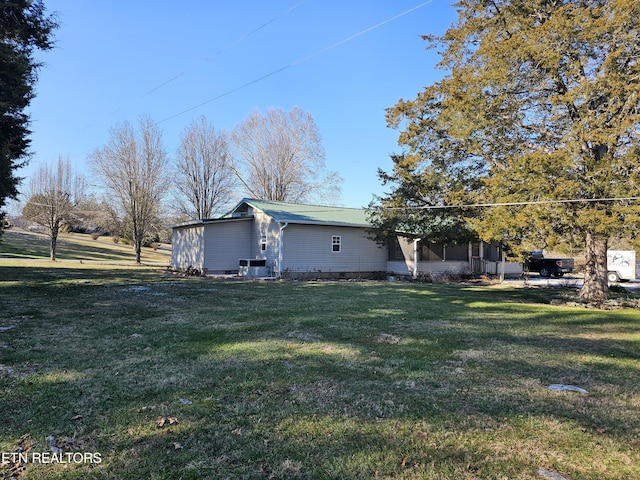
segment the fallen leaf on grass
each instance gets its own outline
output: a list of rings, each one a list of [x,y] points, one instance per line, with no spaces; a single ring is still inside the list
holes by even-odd
[[[175,450],[176,449],[182,449],[184,448],[183,445],[178,442],[173,442],[172,444]]]
[[[401,337],[385,333],[382,333],[372,339],[374,343],[387,344],[399,344],[401,340]]]
[[[3,461],[2,464],[5,469],[0,472],[5,474],[2,478],[8,478],[15,479],[25,471],[28,464],[23,461],[24,457],[18,455],[14,456],[10,456],[8,461]],[[26,454],[31,451],[33,444],[29,435],[21,437],[12,452]]]
[[[242,428],[235,428],[231,433],[235,435],[240,436],[242,435]]]
[[[156,424],[158,428],[162,428],[166,426],[167,425],[173,425],[178,423],[178,419],[175,417],[169,417],[161,416],[157,418]]]

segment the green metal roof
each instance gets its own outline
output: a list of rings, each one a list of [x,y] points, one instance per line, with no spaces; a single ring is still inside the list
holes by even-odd
[[[307,224],[356,226],[357,227],[369,227],[372,225],[367,221],[365,209],[295,204],[263,200],[244,198],[231,213],[236,212],[244,203],[269,215],[277,221],[282,223],[286,222],[290,223]]]

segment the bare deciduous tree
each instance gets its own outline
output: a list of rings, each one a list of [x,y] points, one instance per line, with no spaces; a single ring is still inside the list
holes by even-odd
[[[279,108],[269,108],[264,115],[260,111],[255,111],[233,130],[232,137],[236,173],[248,194],[256,198],[297,203],[307,202],[313,200],[322,203],[336,203],[340,195],[342,179],[336,172],[325,172],[325,153],[321,143],[321,138],[312,115],[295,106],[291,111],[287,112]]]
[[[178,210],[183,214],[194,220],[210,218],[217,213],[221,213],[224,207],[229,206],[235,188],[236,180],[232,167],[227,134],[216,132],[213,126],[208,124],[206,119],[203,115],[199,120],[192,122],[190,126],[182,132],[178,155],[176,175],[176,198]]]
[[[52,167],[45,165],[39,168],[31,179],[28,200],[22,212],[23,216],[45,227],[50,240],[50,261],[56,261],[56,254],[58,234],[63,224],[69,222],[73,213],[73,208],[75,201],[74,186],[83,182],[79,177],[74,179],[69,160],[59,157],[57,163]]]
[[[140,120],[140,128],[138,133],[128,121],[111,129],[109,142],[103,147],[96,150],[90,157],[94,173],[112,195],[120,214],[130,222],[137,264],[141,262],[141,250],[144,238],[149,232],[158,216],[162,200],[168,186],[167,156],[162,143],[162,134],[157,125],[149,117]]]

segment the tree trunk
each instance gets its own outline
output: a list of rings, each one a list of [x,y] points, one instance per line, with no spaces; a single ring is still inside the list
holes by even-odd
[[[54,226],[51,230],[50,235],[50,261],[55,262],[56,260],[56,250],[57,244],[58,228]]]
[[[140,265],[141,263],[141,251],[143,239],[136,234],[134,236],[134,246],[136,258],[136,264]]]
[[[579,297],[586,301],[598,303],[602,302],[610,298],[610,293],[607,276],[607,237],[591,233],[587,233],[586,238],[586,264],[584,284],[579,293]]]

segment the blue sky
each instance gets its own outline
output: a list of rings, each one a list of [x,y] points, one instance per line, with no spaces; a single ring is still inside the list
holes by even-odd
[[[61,26],[56,33],[56,49],[38,56],[45,63],[36,86],[37,97],[31,103],[33,160],[19,175],[27,177],[41,165],[67,155],[77,170],[88,175],[87,156],[108,141],[109,129],[126,120],[136,125],[140,116],[149,116],[162,127],[164,144],[170,156],[175,158],[180,132],[202,114],[217,130],[230,130],[256,109],[300,107],[313,115],[322,137],[328,170],[337,171],[344,179],[342,205],[350,207],[363,207],[384,190],[376,176],[377,168],[391,169],[389,154],[400,151],[397,142],[398,132],[385,126],[385,110],[402,98],[409,99],[444,74],[435,68],[439,58],[434,50],[427,51],[421,34],[442,34],[457,18],[449,0],[434,0],[426,4],[420,0],[186,0],[182,2],[114,0],[44,0],[49,12],[57,12]],[[333,45],[388,20],[380,26],[327,50]],[[390,19],[418,5],[417,9],[397,19]]]

